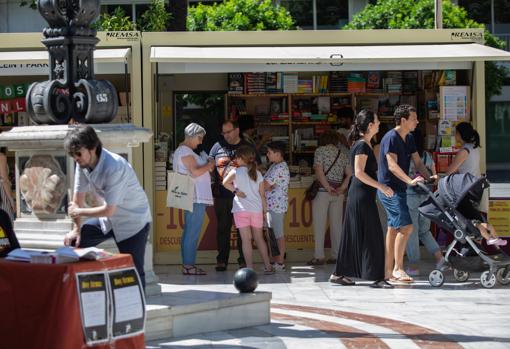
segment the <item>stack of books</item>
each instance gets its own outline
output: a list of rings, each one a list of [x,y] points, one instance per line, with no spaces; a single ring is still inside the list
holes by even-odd
[[[312,80],[313,84],[313,93],[328,93],[328,83],[329,77],[326,75],[314,75]]]
[[[385,79],[383,79],[383,87],[386,92],[391,93],[401,93],[402,91],[402,72],[398,71],[388,71]]]
[[[330,73],[329,82],[329,92],[336,93],[348,92],[347,91],[347,85],[348,85],[346,73],[342,72],[332,72]]]
[[[164,191],[166,190],[167,180],[167,171],[166,162],[162,161],[156,161],[155,164],[155,169],[154,173],[155,179],[155,187],[156,191]]]
[[[283,89],[283,74],[281,73],[272,72],[270,73],[266,73],[266,77],[265,88],[266,93],[282,93]]]
[[[361,93],[366,92],[366,79],[360,74],[351,73],[347,81],[347,88],[348,92],[355,93]]]
[[[261,94],[265,93],[265,88],[266,78],[265,73],[246,73],[245,75],[245,79],[246,93],[249,94]]]
[[[283,77],[283,92],[286,93],[297,93],[298,91],[298,74],[296,73],[285,73]]]
[[[313,82],[312,80],[308,80],[302,79],[303,80],[298,80],[298,93],[312,93],[313,91]]]

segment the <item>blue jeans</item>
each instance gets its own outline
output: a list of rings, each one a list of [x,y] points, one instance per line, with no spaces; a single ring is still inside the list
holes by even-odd
[[[429,252],[433,255],[440,250],[440,248],[430,231],[430,220],[419,213],[418,208],[422,202],[423,202],[427,199],[427,195],[408,194],[407,198],[407,202],[413,226],[413,231],[409,238],[406,249],[407,258],[411,264],[417,264],[420,260],[420,249],[419,242],[421,241]]]
[[[198,203],[193,203],[193,212],[184,211],[184,228],[181,243],[181,253],[183,265],[195,265],[197,250],[197,246],[204,218],[206,208],[206,204]]]

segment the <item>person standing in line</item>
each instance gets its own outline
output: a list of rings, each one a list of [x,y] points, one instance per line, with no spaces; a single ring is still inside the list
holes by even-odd
[[[205,271],[195,265],[196,259],[198,241],[203,223],[206,207],[214,204],[213,197],[212,198],[210,171],[214,170],[215,164],[213,159],[205,159],[196,154],[193,150],[201,144],[206,133],[205,129],[201,126],[195,123],[191,123],[184,129],[185,139],[177,148],[174,153],[173,160],[174,171],[183,174],[190,174],[193,178],[195,188],[194,193],[193,208],[193,212],[184,211],[184,227],[181,241],[182,271],[183,275],[206,275]]]
[[[217,233],[216,237],[218,253],[216,258],[217,262],[215,269],[217,271],[225,271],[228,265],[230,250],[230,240],[232,225],[232,212],[233,194],[222,185],[222,182],[230,170],[238,166],[235,160],[235,152],[240,146],[247,145],[253,147],[250,143],[240,138],[240,133],[239,126],[236,121],[230,120],[223,121],[222,130],[223,139],[214,144],[210,151],[209,156],[215,160],[216,167],[215,176],[215,182],[213,186],[214,204],[215,212],[217,220]],[[239,256],[238,261],[240,268],[246,265],[243,254],[241,240],[238,232],[237,241]],[[260,159],[257,156],[257,162],[260,163]]]
[[[330,282],[346,286],[356,284],[351,278],[359,278],[375,281],[370,287],[379,288],[394,288],[385,280],[384,259],[385,247],[382,227],[378,224],[379,220],[378,211],[375,200],[377,190],[381,191],[387,197],[393,196],[393,191],[389,186],[377,182],[377,163],[371,143],[372,138],[379,130],[379,121],[376,114],[368,110],[362,110],[357,116],[349,135],[349,140],[353,143],[350,153],[350,162],[354,172],[349,189],[343,231],[335,270],[330,278]]]
[[[270,263],[267,246],[264,240],[262,231],[264,222],[264,217],[267,213],[265,195],[264,180],[261,174],[257,169],[256,157],[256,153],[252,146],[242,146],[237,149],[235,157],[238,167],[231,170],[223,180],[223,184],[226,189],[232,192],[234,196],[232,210],[236,227],[239,229],[242,241],[242,247],[247,267],[253,269],[252,240],[255,240],[256,245],[264,263],[264,274],[274,274],[274,269]]]
[[[0,208],[5,211],[12,221],[15,219],[15,214],[16,210],[13,197],[12,198],[11,183],[9,177],[9,170],[7,162],[6,148],[2,147],[0,150]]]
[[[420,275],[419,265],[420,259],[420,240],[426,248],[436,259],[436,269],[444,271],[448,267],[441,251],[440,247],[430,232],[430,220],[424,216],[420,214],[418,208],[428,197],[427,193],[418,186],[410,186],[407,190],[407,200],[413,226],[413,231],[409,238],[406,249],[407,257],[409,264],[405,272],[411,277]],[[416,145],[418,153],[427,170],[428,175],[435,179],[437,178],[434,161],[431,154],[424,150],[424,137],[418,128],[412,132]],[[410,178],[415,178],[421,174],[416,170],[414,164],[411,162],[409,174]]]
[[[480,177],[481,173],[480,166],[480,136],[470,123],[466,122],[461,122],[456,127],[456,131],[455,135],[456,141],[460,143],[461,147],[455,156],[447,171],[447,175],[454,173],[470,173],[476,177]]]
[[[336,263],[342,227],[344,196],[347,190],[352,171],[349,165],[348,150],[343,146],[338,147],[338,135],[336,131],[328,130],[321,135],[319,141],[320,146],[316,149],[314,157],[314,167],[316,178],[322,185],[312,203],[312,215],[315,244],[314,258],[307,262],[308,265],[322,265],[325,263],[332,264]],[[331,257],[325,260],[324,249],[324,243],[327,227],[328,217],[331,242]]]
[[[417,110],[409,105],[400,105],[395,110],[394,115],[396,126],[385,134],[381,141],[378,177],[379,182],[388,186],[394,191],[394,195],[389,197],[379,190],[377,195],[387,214],[388,227],[386,237],[385,272],[385,278],[397,282],[410,283],[414,281],[404,270],[403,260],[408,238],[413,230],[412,222],[407,203],[407,185],[415,186],[418,182],[424,180],[421,176],[411,179],[408,174],[411,158],[416,168],[428,180],[430,177],[417,152],[413,136],[409,133],[418,126]]]
[[[285,145],[281,142],[270,142],[267,146],[267,155],[271,164],[264,177],[265,191],[265,198],[267,202],[267,213],[265,218],[267,222],[267,226],[273,230],[275,237],[277,241],[280,254],[276,256],[272,267],[277,271],[285,271],[285,266],[284,262],[285,252],[284,220],[288,207],[288,191],[290,180],[290,174],[288,166],[284,159],[285,155]]]
[[[78,125],[65,136],[64,147],[69,156],[73,158],[76,163],[73,198],[68,207],[68,214],[73,220],[73,228],[64,238],[65,246],[88,247],[95,246],[110,238],[114,239],[120,253],[127,253],[131,255],[137,271],[145,288],[144,258],[147,238],[152,218],[148,200],[146,195],[132,167],[122,156],[113,153],[102,147],[102,144],[93,128],[88,125]],[[97,207],[85,207],[85,194],[91,190],[103,199],[103,203]],[[88,218],[82,226],[80,220],[84,217]]]

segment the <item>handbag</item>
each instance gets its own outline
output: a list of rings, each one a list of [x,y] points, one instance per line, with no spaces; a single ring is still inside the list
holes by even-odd
[[[269,254],[271,257],[278,256],[280,255],[280,251],[278,245],[274,232],[272,228],[266,227],[268,228],[264,228],[264,237],[268,246],[268,250]]]
[[[305,194],[305,200],[310,201],[314,200],[321,186],[320,182],[318,180],[314,180],[310,186],[306,189]],[[340,155],[341,151],[339,150],[338,149],[338,153],[335,159],[327,170],[324,174],[326,176],[332,168],[338,159]]]
[[[167,203],[167,207],[172,207],[188,211],[193,213],[193,207],[194,191],[195,187],[194,182],[191,176],[181,174],[177,172],[168,171]]]

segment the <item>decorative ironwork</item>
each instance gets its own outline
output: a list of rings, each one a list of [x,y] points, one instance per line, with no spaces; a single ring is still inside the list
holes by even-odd
[[[27,109],[33,121],[39,124],[67,124],[71,118],[82,123],[107,123],[113,120],[117,112],[118,102],[116,88],[107,80],[95,80],[93,58],[93,52],[99,40],[96,36],[96,30],[90,27],[93,20],[99,15],[100,5],[99,0],[38,0],[38,9],[50,26],[42,30],[45,38],[41,41],[47,47],[49,54],[49,81],[33,83],[29,88],[26,99]]]

